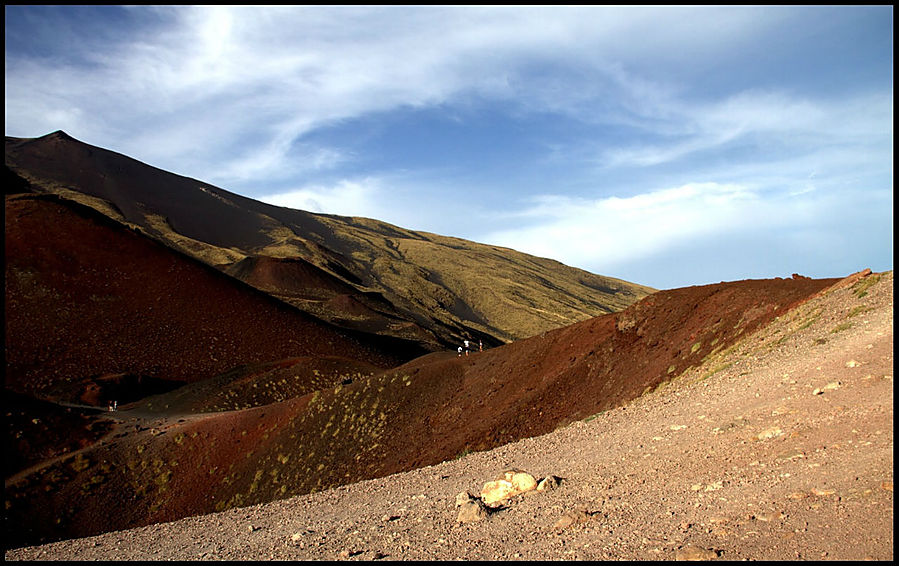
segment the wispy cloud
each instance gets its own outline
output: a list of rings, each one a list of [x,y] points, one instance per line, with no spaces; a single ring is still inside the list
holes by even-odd
[[[342,180],[331,186],[317,185],[306,186],[278,193],[260,196],[257,200],[278,206],[320,213],[327,213],[348,216],[361,216],[378,218],[377,212],[383,209],[384,193],[380,183],[377,179],[367,178],[358,180]]]
[[[544,257],[563,257],[572,264],[613,264],[624,259],[632,260],[678,244],[686,240],[735,229],[760,220],[768,206],[752,189],[738,185],[722,185],[715,183],[696,183],[656,191],[625,198],[611,197],[596,199],[573,198],[560,195],[545,195],[534,199],[531,207],[516,214],[525,226],[520,228],[491,233],[484,236],[485,241],[514,248]],[[776,216],[762,220],[767,224],[776,224]]]
[[[314,211],[374,217],[413,228],[494,241],[599,271],[625,257],[655,257],[693,240],[742,236],[739,246],[751,246],[753,226],[796,234],[795,225],[819,234],[834,227],[811,219],[810,209],[828,217],[851,202],[848,193],[871,196],[878,203],[892,188],[892,7],[773,7],[437,6],[241,6],[76,7],[12,6],[6,8],[6,132],[14,136],[38,136],[60,128],[80,139],[251,197]],[[794,243],[784,254],[809,256],[807,239],[784,237]],[[440,114],[425,126],[408,127],[408,121]]]

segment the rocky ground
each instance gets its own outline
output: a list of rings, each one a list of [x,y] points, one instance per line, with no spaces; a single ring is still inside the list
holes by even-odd
[[[702,559],[749,560],[893,559],[893,499],[892,272],[854,285],[845,285],[798,307],[732,348],[672,382],[627,404],[544,435],[413,471],[286,500],[135,529],[7,551],[5,560],[563,560],[649,560]],[[483,485],[510,469],[524,470],[538,479],[559,478],[557,488],[514,495],[477,520],[460,523],[459,493],[479,497]]]

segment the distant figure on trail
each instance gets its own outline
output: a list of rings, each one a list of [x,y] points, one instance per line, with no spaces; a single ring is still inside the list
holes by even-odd
[[[466,356],[470,355],[469,354],[470,348],[470,343],[468,339],[466,339],[463,341],[465,353]]]
[[[458,356],[461,357],[462,355],[463,348],[464,347],[460,346],[458,348]]]
[[[483,344],[481,339],[479,339],[479,351],[483,352]]]

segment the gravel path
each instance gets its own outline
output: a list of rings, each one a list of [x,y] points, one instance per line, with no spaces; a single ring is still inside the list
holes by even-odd
[[[545,435],[414,471],[267,504],[97,536],[7,551],[6,560],[510,560],[668,560],[683,559],[770,560],[893,559],[893,499],[892,272],[887,272],[860,297],[861,287],[844,286],[798,307],[739,344],[665,386],[628,404]],[[513,467],[540,478],[560,477],[558,488],[515,496],[477,522],[459,523],[457,493],[479,494],[481,486]]]

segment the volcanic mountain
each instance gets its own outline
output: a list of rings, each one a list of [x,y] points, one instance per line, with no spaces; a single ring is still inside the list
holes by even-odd
[[[433,351],[456,346],[466,337],[496,345],[625,308],[655,289],[591,273],[511,250],[402,228],[372,219],[319,214],[269,205],[196,180],[166,172],[117,153],[80,142],[60,131],[35,139],[10,138],[6,140],[6,166],[31,184],[32,190],[52,193],[87,205],[170,246],[233,275],[309,313],[347,328],[412,340]]]
[[[466,356],[447,351],[416,355],[406,341],[347,331],[323,322],[111,220],[92,209],[53,195],[26,193],[6,196],[7,395],[3,396],[12,427],[7,443],[5,528],[22,544],[95,534],[283,498],[420,467],[546,432],[626,402],[667,382],[837,281],[802,278],[746,281],[657,292],[625,309]],[[119,399],[119,411],[104,411],[107,399]]]
[[[742,281],[654,292],[506,250],[405,230],[371,220],[324,216],[263,205],[192,180],[177,177],[57,133],[37,140],[7,140],[6,251],[6,371],[4,409],[7,416],[4,529],[15,546],[114,531],[290,497],[427,466],[544,433],[623,404],[660,387],[734,347],[741,339],[831,288],[840,280],[802,278]],[[488,349],[463,356],[437,347],[456,335],[483,339]],[[598,296],[631,300],[621,311],[596,303]],[[514,328],[529,328],[533,334],[510,341]],[[853,282],[876,281],[875,275],[861,274]],[[210,206],[225,216],[198,215]],[[588,316],[586,304],[601,312]],[[105,409],[115,399],[118,411]]]

